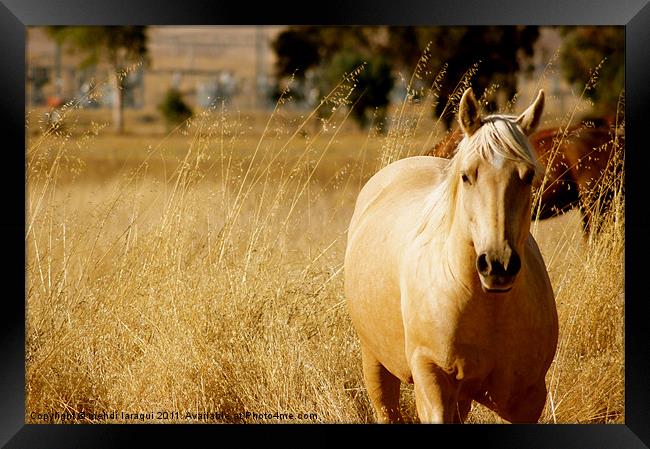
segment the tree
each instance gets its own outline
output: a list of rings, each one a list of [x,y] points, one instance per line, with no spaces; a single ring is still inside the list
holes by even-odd
[[[111,68],[111,83],[115,92],[113,103],[113,124],[117,133],[122,133],[124,129],[123,112],[124,82],[126,72],[131,65],[145,59],[147,54],[147,44],[146,27],[142,26],[48,26],[48,33],[61,45],[67,45],[71,51],[78,51],[86,56],[81,63],[82,68],[103,61],[107,62]]]
[[[595,113],[613,117],[616,113],[620,94],[624,90],[625,76],[625,37],[623,27],[606,26],[596,27],[561,27],[561,33],[564,38],[560,54],[562,74],[567,81],[582,91],[588,83],[594,69],[603,62],[596,76],[595,87],[586,90],[586,96],[594,102]]]
[[[321,97],[339,84],[344,76],[365,64],[365,68],[361,72],[356,80],[356,87],[348,99],[355,104],[351,116],[362,126],[368,126],[368,111],[376,108],[380,109],[380,116],[388,103],[388,95],[393,86],[392,66],[383,54],[383,48],[377,44],[375,37],[380,27],[361,27],[357,26],[335,27],[309,26],[293,26],[278,35],[272,44],[277,56],[275,68],[277,78],[282,79],[291,76],[295,78],[294,90],[298,91],[296,97],[300,98],[305,95],[299,91],[316,87]],[[308,86],[308,80],[312,80],[314,85]]]
[[[319,49],[319,39],[316,35],[291,28],[281,33],[280,33],[272,43],[272,47],[277,56],[276,65],[276,74],[280,76],[293,74],[302,79],[306,70],[318,64],[320,60]]]
[[[380,27],[343,26],[339,27],[315,26],[291,26],[277,36],[272,45],[277,57],[276,62],[276,76],[280,77],[294,75],[299,79],[303,78],[309,69],[318,67],[321,63],[330,61],[336,53],[342,50],[354,50],[360,54],[369,55],[377,50],[377,46],[373,44],[372,36]]]
[[[302,53],[299,45],[278,45],[274,47],[278,56],[276,70],[278,77],[294,74],[299,78],[308,70],[320,70],[324,67],[329,67],[337,53],[343,51],[354,51],[366,60],[374,56],[380,56],[387,61],[393,71],[398,70],[412,71],[430,41],[432,46],[428,62],[432,72],[437,72],[447,63],[447,70],[440,86],[440,101],[436,106],[435,115],[440,116],[450,95],[468,69],[478,62],[478,69],[472,80],[472,86],[479,97],[491,84],[498,84],[500,91],[509,101],[516,92],[516,74],[520,69],[520,62],[533,54],[533,46],[539,34],[536,26],[438,27],[292,27],[278,36],[277,42],[291,42],[304,44],[309,51]],[[441,121],[449,127],[453,119],[453,111],[448,109]],[[496,109],[496,102],[493,98],[488,105],[488,109]]]
[[[163,101],[157,106],[166,122],[168,129],[170,129],[174,126],[190,118],[193,114],[191,109],[183,100],[181,92],[175,88],[170,88],[167,92]]]
[[[436,72],[447,64],[446,74],[441,83],[439,95],[442,100],[436,104],[435,115],[440,118],[448,99],[463,76],[476,63],[478,71],[473,75],[471,85],[479,98],[492,85],[499,85],[498,91],[507,101],[513,97],[517,90],[516,74],[521,70],[520,63],[533,54],[533,46],[539,36],[538,26],[459,26],[457,27],[389,27],[389,51],[399,67],[406,70],[413,70],[415,63],[423,53],[428,43],[432,45],[428,65]],[[454,119],[453,111],[449,107],[441,121],[449,128]],[[494,98],[487,98],[487,111],[494,112],[501,106]]]
[[[362,127],[366,127],[370,124],[369,115],[370,111],[377,109],[379,114],[378,124],[381,128],[383,118],[389,102],[388,95],[394,84],[389,62],[382,55],[376,55],[369,58],[365,58],[357,52],[349,50],[341,50],[335,54],[325,70],[324,78],[328,87],[336,85],[344,75],[352,72],[357,68],[365,64],[364,70],[360,72],[356,80],[357,85],[348,99],[354,106],[351,112],[353,119]]]

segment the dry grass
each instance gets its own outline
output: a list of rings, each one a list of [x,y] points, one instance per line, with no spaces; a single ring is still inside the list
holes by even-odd
[[[279,108],[261,125],[251,126],[247,119],[221,110],[209,111],[166,138],[123,152],[118,138],[103,134],[100,126],[73,126],[83,113],[72,110],[66,119],[68,129],[33,131],[27,150],[27,403],[26,422],[44,422],[39,413],[85,412],[73,422],[374,422],[362,379],[359,346],[344,305],[342,266],[347,227],[359,187],[383,164],[421,151],[438,139],[427,113],[435,96],[416,104],[409,99],[393,112],[389,135],[362,134],[349,127],[345,107],[347,86],[345,82],[326,101],[338,108],[331,115],[298,117]],[[534,225],[556,293],[560,322],[560,343],[547,379],[550,392],[541,422],[623,422],[623,200],[619,197],[601,236],[584,240],[576,213]],[[244,412],[317,413],[317,418],[271,419],[237,415]],[[417,420],[411,386],[403,386],[403,408],[408,420]],[[500,422],[493,413],[475,404],[469,422]],[[221,417],[187,417],[186,413],[221,413]],[[120,412],[150,414],[126,419]],[[92,417],[103,412],[118,412],[116,417]],[[157,412],[169,412],[165,420]]]

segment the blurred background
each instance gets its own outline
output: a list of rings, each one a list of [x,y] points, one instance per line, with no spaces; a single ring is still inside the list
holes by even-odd
[[[273,109],[283,90],[291,83],[291,101],[287,108],[299,111],[311,111],[344,76],[365,63],[350,101],[356,104],[351,117],[360,128],[368,127],[372,113],[383,117],[396,105],[403,102],[410,84],[414,97],[435,83],[440,100],[432,109],[431,115],[447,128],[452,124],[453,114],[443,112],[447,98],[467,75],[478,96],[484,95],[484,106],[489,112],[506,109],[516,101],[528,102],[539,87],[546,88],[550,115],[560,117],[575,107],[574,98],[584,101],[582,115],[614,116],[624,85],[624,30],[620,27],[386,27],[246,26],[151,26],[147,27],[32,27],[28,29],[27,60],[27,109],[49,113],[71,100],[88,110],[102,111],[116,133],[165,133],[169,127],[204,109],[218,105],[253,114]],[[595,69],[599,80],[588,86]],[[414,75],[418,66],[427,67]]]

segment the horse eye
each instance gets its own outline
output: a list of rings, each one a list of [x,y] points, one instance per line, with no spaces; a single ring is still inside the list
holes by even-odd
[[[533,184],[532,183],[534,176],[534,171],[532,170],[528,170],[524,175],[522,178],[522,181],[527,185]]]
[[[464,172],[461,176],[462,180],[464,183],[468,183],[469,182],[469,178],[468,177]]]

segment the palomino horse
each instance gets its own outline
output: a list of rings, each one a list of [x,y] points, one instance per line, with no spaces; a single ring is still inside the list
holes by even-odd
[[[603,214],[609,210],[618,186],[610,182],[603,183],[608,174],[620,175],[623,160],[617,154],[618,150],[622,151],[624,137],[605,120],[598,120],[594,126],[587,126],[584,122],[565,129],[548,129],[535,132],[529,139],[546,171],[546,178],[533,186],[534,190],[541,189],[541,196],[539,206],[533,208],[533,218],[545,219],[557,216],[577,207],[581,211],[584,233],[589,233],[594,215]],[[463,136],[462,130],[456,129],[424,155],[448,158],[452,157]]]
[[[546,400],[545,375],[555,354],[558,335],[557,314],[553,292],[541,253],[529,230],[531,219],[531,184],[541,169],[526,137],[538,124],[543,108],[543,91],[520,117],[497,115],[480,118],[478,102],[469,88],[460,101],[459,120],[465,135],[453,159],[418,156],[399,160],[376,173],[360,192],[350,226],[345,261],[345,291],[349,312],[360,340],[365,385],[379,422],[398,422],[400,382],[414,383],[418,416],[422,422],[464,422],[474,399],[510,422],[537,422]]]

